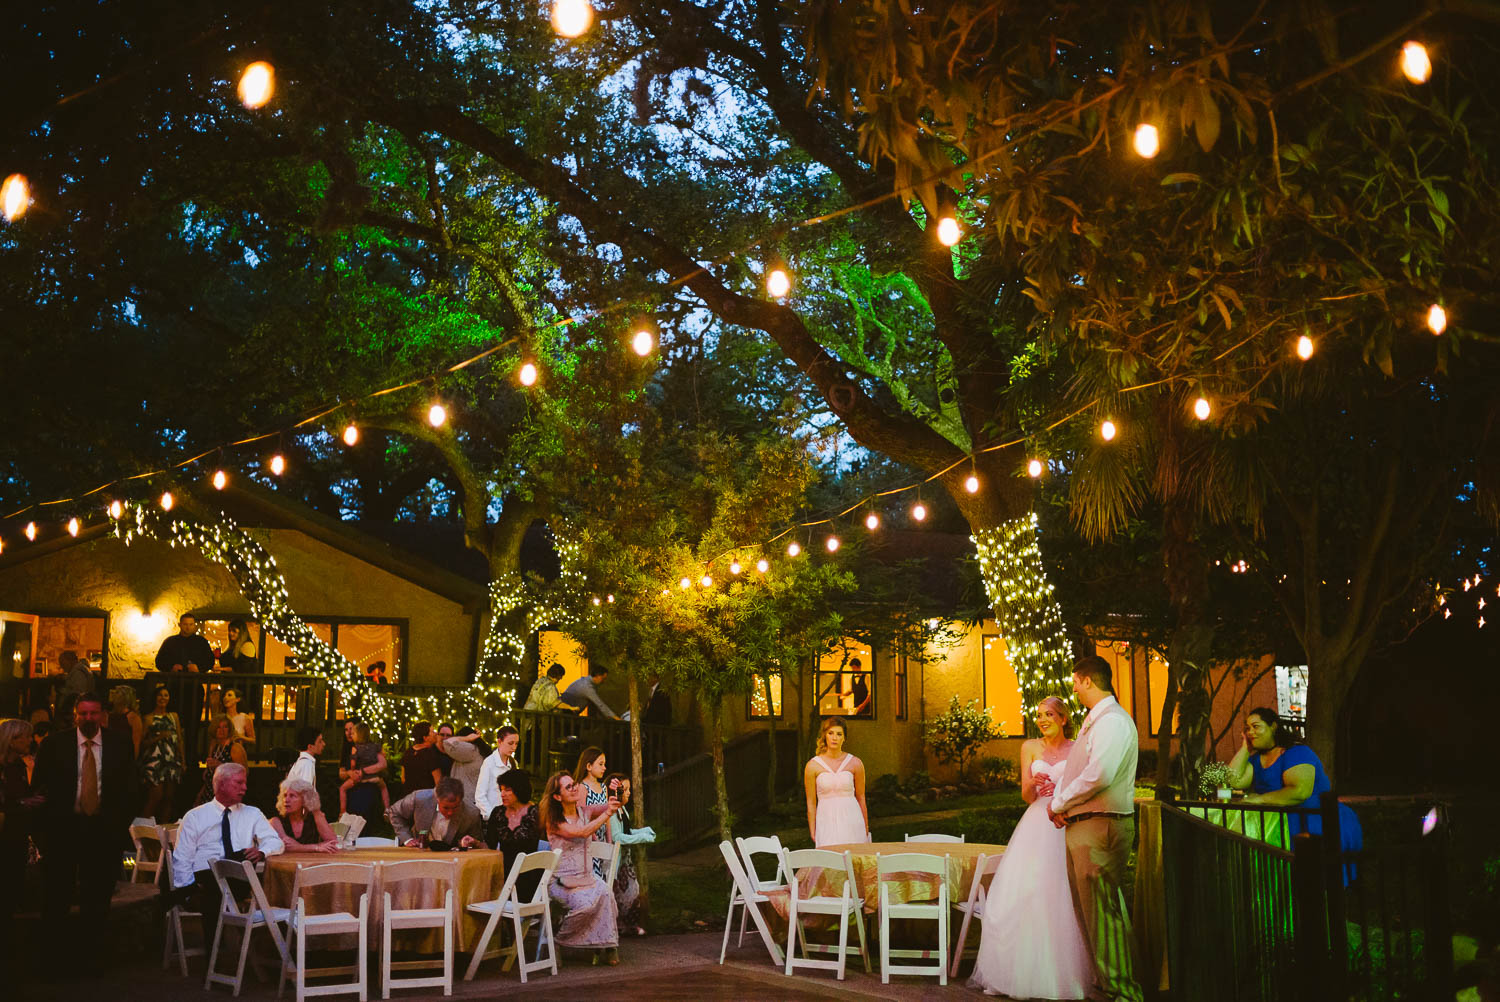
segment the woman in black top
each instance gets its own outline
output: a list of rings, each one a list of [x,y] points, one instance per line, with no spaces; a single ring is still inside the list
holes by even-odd
[[[304,780],[288,780],[282,784],[277,801],[277,816],[270,819],[270,825],[282,839],[286,852],[337,852],[339,848],[338,840],[320,809],[320,800],[315,788]]]
[[[523,770],[515,769],[503,773],[498,780],[501,803],[492,812],[486,826],[486,841],[493,848],[502,851],[507,876],[518,854],[535,852],[542,835],[537,808],[531,802],[532,790],[529,775]],[[517,884],[517,896],[523,903],[531,900],[542,871],[534,871],[525,875]]]

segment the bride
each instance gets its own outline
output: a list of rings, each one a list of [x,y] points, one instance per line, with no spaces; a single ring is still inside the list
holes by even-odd
[[[1090,956],[1075,914],[1067,873],[1064,830],[1054,827],[1046,812],[1056,783],[1061,777],[1072,743],[1072,726],[1065,703],[1055,697],[1047,697],[1038,706],[1035,720],[1042,736],[1025,742],[1021,750],[1022,796],[1031,804],[1016,827],[988,893],[983,913],[980,949],[970,986],[1017,999],[1081,999],[1087,996],[1094,979]]]

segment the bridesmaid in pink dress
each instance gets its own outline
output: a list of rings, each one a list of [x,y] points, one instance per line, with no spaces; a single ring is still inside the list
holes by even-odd
[[[817,744],[817,753],[805,766],[804,775],[809,832],[816,847],[868,842],[868,812],[865,800],[865,772],[863,764],[858,758],[843,751],[846,731],[843,718],[831,717],[823,720]]]

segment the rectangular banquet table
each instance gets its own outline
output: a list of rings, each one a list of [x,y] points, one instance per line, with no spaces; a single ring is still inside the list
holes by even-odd
[[[454,859],[458,866],[458,884],[455,895],[455,907],[458,917],[457,953],[472,950],[485,923],[466,913],[467,904],[493,900],[503,887],[505,876],[502,852],[486,849],[441,853],[412,848],[367,848],[328,853],[285,853],[267,858],[262,882],[270,905],[293,908],[291,897],[297,865],[308,867],[329,863],[348,863],[368,865],[419,859]],[[328,885],[314,888],[308,895],[310,913],[341,911],[357,914],[360,889],[349,885]],[[414,880],[393,885],[393,905],[399,908],[442,907],[441,884]],[[398,949],[426,953],[441,953],[442,945],[439,930],[394,930],[392,938]],[[377,869],[369,905],[369,934],[372,947],[378,942],[384,888]],[[353,936],[339,946],[353,949]],[[326,937],[327,946],[334,947],[334,937]]]

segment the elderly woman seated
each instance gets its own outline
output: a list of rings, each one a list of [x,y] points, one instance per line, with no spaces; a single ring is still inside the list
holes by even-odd
[[[277,816],[270,819],[270,825],[282,839],[287,852],[336,852],[339,848],[338,840],[320,808],[320,799],[315,787],[304,780],[288,779],[282,783],[277,800]]]

